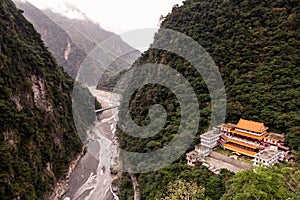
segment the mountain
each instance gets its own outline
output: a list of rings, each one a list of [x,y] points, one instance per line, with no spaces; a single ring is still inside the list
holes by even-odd
[[[300,13],[299,1],[293,0],[286,1],[274,0],[214,0],[210,1],[200,0],[185,0],[182,6],[175,5],[171,13],[166,16],[161,24],[161,28],[174,30],[185,34],[195,40],[209,53],[219,70],[225,86],[227,103],[226,121],[236,123],[240,117],[263,122],[273,131],[286,134],[286,143],[295,153],[297,161],[294,165],[299,165],[300,151],[300,104],[298,100],[300,96]],[[160,149],[167,145],[174,137],[178,130],[181,118],[181,110],[175,95],[167,88],[149,84],[137,90],[131,98],[130,115],[137,124],[143,126],[151,122],[148,115],[150,106],[159,103],[168,111],[168,117],[165,125],[158,135],[148,138],[137,138],[129,135],[119,130],[118,137],[121,148],[131,152],[145,153]],[[140,185],[142,199],[160,199],[166,197],[167,184],[171,184],[178,179],[194,182],[204,187],[211,181],[216,186],[215,190],[219,193],[218,197],[213,197],[206,193],[206,198],[219,199],[225,187],[227,174],[221,174],[217,180],[200,168],[187,168],[184,155],[173,164],[160,170],[151,173],[137,174]],[[187,79],[196,93],[200,109],[200,118],[198,132],[193,144],[199,143],[199,137],[209,125],[211,112],[211,100],[207,86],[203,79],[192,64],[179,55],[150,47],[135,63],[135,67],[148,63],[158,63],[171,66]],[[134,194],[130,189],[130,176],[124,175],[121,181],[121,199],[130,199]],[[154,44],[158,42],[165,42],[165,46],[172,44],[177,44],[178,40],[170,40],[168,35],[160,35],[161,29],[157,35],[162,37],[156,37]],[[292,198],[293,189],[285,185],[285,193],[281,199]],[[246,193],[232,199],[255,199],[253,196],[249,197]],[[256,183],[251,183],[263,188],[264,181]],[[184,50],[197,53],[195,49],[182,49]],[[280,196],[273,195],[273,199],[280,199]],[[239,186],[232,184],[231,189]],[[261,196],[260,200],[269,198]],[[249,182],[249,187],[255,187]],[[179,82],[173,85],[180,85]],[[136,80],[139,76],[134,76]],[[221,183],[218,187],[216,183]]]
[[[15,0],[18,7],[24,10],[24,14],[27,19],[32,22],[39,33],[41,33],[43,39],[57,60],[59,65],[63,66],[66,72],[75,77],[80,66],[89,53],[93,50],[102,42],[109,38],[113,38],[103,47],[105,52],[108,52],[109,55],[114,58],[115,62],[107,69],[107,74],[118,74],[120,70],[128,69],[140,54],[140,52],[134,49],[126,43],[117,35],[101,28],[99,24],[90,20],[74,6],[66,4],[66,8],[71,12],[75,12],[81,15],[81,19],[72,19],[48,9],[40,10],[28,2],[24,1]],[[119,58],[116,57],[116,53],[123,55]]]
[[[72,107],[71,94],[73,86],[73,81],[71,77],[65,73],[62,68],[57,65],[55,60],[44,44],[39,33],[36,32],[33,26],[22,15],[23,11],[16,8],[15,4],[10,0],[1,0],[0,6],[0,98],[0,199],[41,199],[45,198],[46,194],[52,190],[55,183],[64,176],[69,167],[70,162],[76,158],[83,148],[79,137],[77,133],[72,115]]]
[[[30,21],[41,35],[46,44],[60,66],[63,66],[66,72],[73,77],[75,77],[78,70],[82,62],[86,56],[86,53],[78,47],[72,40],[68,33],[59,26],[48,17],[40,10],[28,2],[19,1],[15,1],[16,5],[20,8],[24,10],[24,15],[28,21]]]

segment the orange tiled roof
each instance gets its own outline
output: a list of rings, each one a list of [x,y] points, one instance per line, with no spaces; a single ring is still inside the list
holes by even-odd
[[[225,149],[226,149],[240,153],[244,155],[246,155],[250,157],[254,157],[257,153],[256,152],[247,150],[233,145],[226,143],[228,144],[224,144]]]
[[[241,118],[238,123],[235,127],[236,128],[238,128],[251,131],[260,133],[265,131],[269,128],[265,126],[264,127],[264,123],[256,122],[250,120],[246,120]]]
[[[262,140],[270,133],[267,132],[260,136],[257,136],[252,134],[241,132],[237,130],[233,130],[235,131],[232,131],[232,133],[243,136],[251,138],[257,140],[261,141]]]

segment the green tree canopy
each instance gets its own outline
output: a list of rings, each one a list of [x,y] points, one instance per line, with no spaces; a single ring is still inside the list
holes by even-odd
[[[239,172],[231,179],[227,183],[226,189],[226,193],[222,196],[221,200],[237,200],[241,199],[246,200],[270,200],[293,199],[295,200],[300,198],[300,189],[299,185],[300,179],[300,170],[295,168],[282,168],[274,167],[268,168],[262,167],[258,167],[253,170],[246,170]]]
[[[173,182],[170,182],[167,187],[167,193],[165,197],[160,200],[204,200],[204,191],[205,191],[204,187],[200,186],[198,186],[196,182],[192,181],[189,181],[181,180],[180,179]]]

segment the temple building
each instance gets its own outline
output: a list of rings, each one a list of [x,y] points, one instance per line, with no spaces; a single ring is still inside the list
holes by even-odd
[[[230,150],[249,157],[258,159],[262,158],[265,163],[272,163],[268,160],[264,160],[267,150],[271,149],[278,152],[281,151],[281,154],[276,154],[275,158],[280,158],[285,155],[283,153],[289,150],[289,148],[284,146],[284,135],[270,132],[271,133],[267,132],[268,128],[263,124],[265,123],[255,122],[250,120],[240,119],[236,125],[232,124],[223,124],[221,127],[221,132],[222,134],[217,142],[225,149]],[[256,157],[260,155],[260,158]]]
[[[230,124],[226,124],[221,126],[221,131],[222,133],[220,143],[224,148],[250,157],[253,157],[261,150],[268,146],[266,145],[264,146],[262,142],[268,134],[267,132],[268,128],[262,123],[252,121],[243,119],[240,119],[237,125]]]
[[[209,156],[215,147],[219,145],[225,150],[229,150],[233,152],[238,155],[245,155],[253,159],[254,165],[258,165],[261,163],[266,166],[270,166],[275,164],[276,162],[284,160],[288,160],[292,158],[291,152],[289,152],[289,148],[284,146],[284,142],[285,138],[283,134],[268,132],[268,127],[264,125],[264,123],[252,121],[250,120],[240,119],[236,125],[231,123],[224,124],[214,128],[200,136],[201,140],[199,145],[196,145],[194,151],[190,152],[186,154],[189,165],[194,166],[198,163],[202,162],[204,157]]]

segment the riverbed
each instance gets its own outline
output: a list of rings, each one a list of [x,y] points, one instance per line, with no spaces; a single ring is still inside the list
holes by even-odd
[[[68,189],[62,199],[63,200],[74,200],[78,199],[83,200],[117,200],[118,198],[112,190],[112,184],[114,177],[111,173],[110,168],[116,166],[118,153],[116,150],[117,143],[115,137],[116,124],[118,119],[118,109],[117,107],[110,110],[103,111],[97,118],[91,132],[87,145],[87,153],[82,157],[77,166],[70,176]],[[119,105],[120,97],[116,94],[104,91],[97,90],[94,88],[89,88],[91,92],[98,100],[104,108],[111,107]]]

